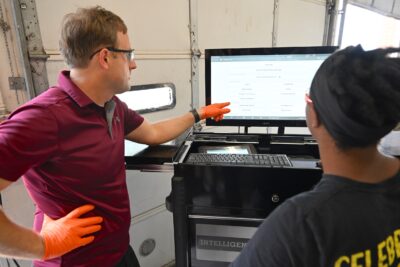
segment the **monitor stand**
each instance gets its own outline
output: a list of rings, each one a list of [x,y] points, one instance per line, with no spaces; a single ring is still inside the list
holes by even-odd
[[[286,127],[282,126],[279,126],[278,129],[278,135],[284,135],[284,128]]]

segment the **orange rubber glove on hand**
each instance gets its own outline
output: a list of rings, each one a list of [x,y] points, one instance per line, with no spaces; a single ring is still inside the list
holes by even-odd
[[[205,106],[200,109],[200,114],[199,114],[201,119],[212,118],[216,121],[219,121],[223,119],[223,115],[230,112],[230,109],[228,108],[224,108],[229,105],[230,105],[230,102],[224,102],[222,103],[216,103]]]
[[[94,205],[84,205],[75,209],[65,216],[57,220],[52,220],[49,216],[45,215],[41,232],[40,233],[44,241],[45,247],[45,253],[43,259],[49,259],[60,256],[81,246],[87,245],[94,240],[94,236],[85,236],[98,231],[102,228],[99,224],[103,221],[103,217],[78,218],[82,215],[94,209]]]

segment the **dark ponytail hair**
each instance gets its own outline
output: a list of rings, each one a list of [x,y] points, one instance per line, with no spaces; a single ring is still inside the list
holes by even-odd
[[[318,116],[340,148],[363,147],[377,143],[380,139],[396,126],[400,119],[400,58],[388,57],[395,52],[400,52],[400,48],[389,48],[364,51],[361,46],[355,46],[336,52],[325,61],[317,72],[311,86],[310,95],[315,105]]]

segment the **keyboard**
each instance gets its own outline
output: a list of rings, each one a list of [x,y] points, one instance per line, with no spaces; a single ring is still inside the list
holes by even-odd
[[[285,167],[292,167],[292,164],[287,155],[281,154],[217,154],[195,153],[191,153],[185,163],[197,164],[216,165],[243,166],[247,166],[270,167],[280,168]]]

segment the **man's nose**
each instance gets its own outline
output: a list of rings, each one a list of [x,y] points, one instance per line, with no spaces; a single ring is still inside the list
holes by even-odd
[[[129,69],[132,70],[136,69],[137,67],[136,62],[137,61],[133,60],[131,61],[130,61],[129,65]]]

